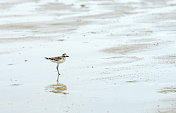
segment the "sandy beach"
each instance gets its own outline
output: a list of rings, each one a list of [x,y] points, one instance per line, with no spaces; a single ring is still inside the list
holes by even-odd
[[[15,0],[1,0],[0,3],[0,89],[0,113],[176,113],[176,33],[176,0],[84,0]],[[70,57],[67,58],[65,63],[61,64],[59,68],[61,75],[58,83],[56,82],[57,76],[56,64],[45,59],[44,57],[52,57],[61,55],[66,52]]]

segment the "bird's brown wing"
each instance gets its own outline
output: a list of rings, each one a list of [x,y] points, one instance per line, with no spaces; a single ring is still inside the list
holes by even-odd
[[[51,60],[55,60],[56,61],[61,59],[63,58],[59,56],[57,57],[50,58]]]

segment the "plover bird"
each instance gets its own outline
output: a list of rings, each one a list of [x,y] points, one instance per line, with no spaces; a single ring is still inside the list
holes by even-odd
[[[54,57],[50,57],[52,58],[45,57],[46,59],[51,61],[55,63],[57,63],[56,70],[57,68],[58,76],[57,81],[58,83],[60,73],[59,72],[59,68],[58,70],[59,64],[60,64],[65,62],[66,58],[66,57],[70,57],[65,53],[63,54],[61,55],[63,56]]]

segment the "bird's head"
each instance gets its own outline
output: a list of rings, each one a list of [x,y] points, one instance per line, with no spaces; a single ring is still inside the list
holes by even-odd
[[[70,57],[65,53],[61,56],[64,57]]]

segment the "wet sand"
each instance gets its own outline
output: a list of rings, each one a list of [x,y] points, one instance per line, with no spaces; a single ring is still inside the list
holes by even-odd
[[[162,113],[176,113],[176,102],[175,98],[176,94],[176,79],[175,75],[176,71],[176,42],[175,38],[176,34],[176,0],[160,0],[154,1],[150,0],[146,1],[142,0],[130,0],[126,1],[122,0],[88,0],[84,1],[76,0],[67,0],[63,1],[59,0],[8,0],[4,1],[0,1],[0,70],[0,87],[1,91],[0,98],[0,113],[69,113]],[[44,57],[51,57],[60,55],[65,52],[70,56],[65,63],[60,65],[60,76],[59,83],[56,82],[57,77],[56,64],[45,60]]]

